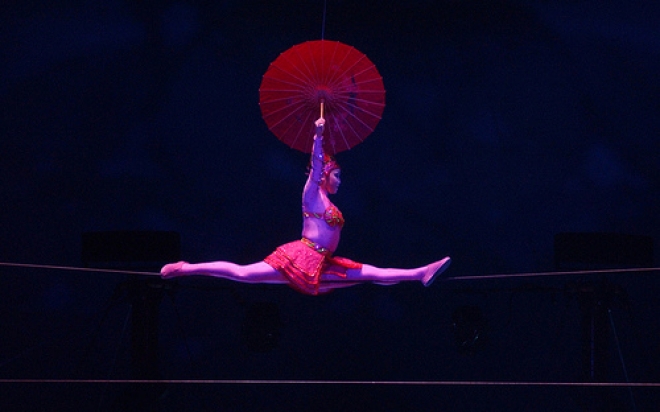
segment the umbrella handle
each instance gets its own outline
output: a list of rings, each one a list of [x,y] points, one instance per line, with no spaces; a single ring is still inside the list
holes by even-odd
[[[320,118],[323,118],[324,116],[324,101],[325,100],[321,99],[320,104]]]

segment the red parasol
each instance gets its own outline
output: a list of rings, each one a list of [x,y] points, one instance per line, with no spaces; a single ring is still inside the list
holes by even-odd
[[[283,52],[269,67],[263,77],[260,89],[260,106],[263,118],[271,131],[283,142],[295,149],[307,153],[311,152],[316,119],[323,116],[326,120],[324,135],[324,148],[327,153],[333,154],[349,149],[361,142],[373,131],[380,120],[385,106],[385,92],[382,79],[374,64],[362,53],[352,47],[336,41],[319,40],[301,43]]]

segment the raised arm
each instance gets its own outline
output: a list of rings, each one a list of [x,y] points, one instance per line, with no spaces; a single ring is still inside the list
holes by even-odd
[[[307,208],[312,206],[318,200],[319,192],[319,187],[323,174],[323,159],[324,155],[323,150],[323,130],[326,119],[320,118],[315,122],[316,128],[316,132],[314,138],[311,156],[311,169],[303,191],[303,206]]]

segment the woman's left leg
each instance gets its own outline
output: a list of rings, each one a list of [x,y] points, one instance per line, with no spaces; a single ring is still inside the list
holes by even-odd
[[[451,260],[448,256],[443,259],[432,263],[426,266],[410,269],[388,268],[381,268],[366,264],[360,269],[348,269],[346,273],[347,275],[345,281],[349,282],[364,281],[371,281],[378,284],[385,285],[395,284],[401,281],[421,281],[426,286],[430,286],[437,276],[443,272],[449,267]]]

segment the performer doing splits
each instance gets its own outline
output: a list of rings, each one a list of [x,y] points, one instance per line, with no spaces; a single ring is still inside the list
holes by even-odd
[[[342,214],[330,200],[328,196],[337,192],[340,184],[340,167],[333,158],[323,153],[322,135],[325,120],[321,118],[316,121],[316,131],[312,150],[311,169],[303,191],[302,200],[303,227],[302,239],[280,246],[261,262],[245,265],[222,261],[192,264],[183,261],[166,265],[161,270],[162,277],[167,278],[190,275],[205,275],[249,283],[277,283],[288,284],[300,292],[311,295],[316,295],[328,292],[334,289],[355,285],[364,282],[371,282],[383,285],[395,284],[401,281],[421,281],[424,286],[429,286],[437,275],[443,272],[450,264],[449,256],[423,267],[410,269],[382,268],[360,263],[344,258],[332,256],[338,245],[344,220]]]

